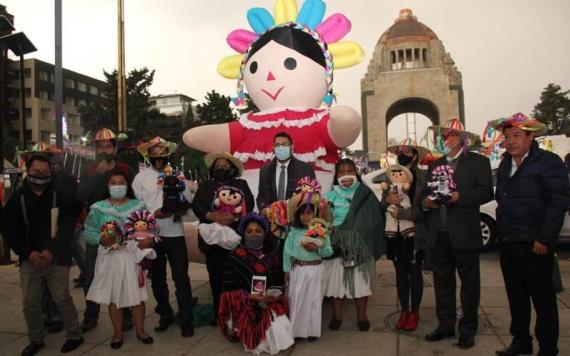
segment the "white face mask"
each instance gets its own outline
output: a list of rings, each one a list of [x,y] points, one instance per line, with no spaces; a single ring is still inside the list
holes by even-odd
[[[357,177],[354,175],[344,175],[346,176],[342,176],[337,179],[338,182],[341,187],[349,188],[353,186],[357,181]],[[350,180],[350,185],[347,186],[342,183],[348,181]]]

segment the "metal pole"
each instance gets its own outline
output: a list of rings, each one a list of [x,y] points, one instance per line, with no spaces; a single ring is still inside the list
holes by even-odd
[[[118,0],[118,73],[117,78],[118,82],[117,88],[118,108],[118,131],[127,131],[127,119],[126,117],[127,113],[126,106],[127,102],[125,76],[125,64],[124,41],[124,4],[123,0]]]
[[[26,150],[26,124],[25,105],[26,107],[25,100],[25,91],[24,68],[24,61],[23,50],[22,45],[19,46],[20,56],[20,94],[21,98],[20,123],[21,124],[20,137],[21,150]]]
[[[62,0],[55,0],[55,79],[55,123],[56,145],[59,149],[63,147],[63,126],[62,122],[63,118],[63,111],[62,107],[63,95],[62,58]]]
[[[7,52],[2,42],[0,42],[0,141],[1,139],[0,148],[0,181],[3,181],[4,167],[4,124],[6,120],[7,108],[7,104],[5,87],[6,61]]]

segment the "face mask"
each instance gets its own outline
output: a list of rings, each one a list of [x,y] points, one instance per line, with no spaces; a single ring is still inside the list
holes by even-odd
[[[437,151],[443,155],[447,155],[451,152],[451,148],[446,145],[442,145],[444,146],[439,146],[437,147]]]
[[[412,162],[413,158],[413,156],[411,157],[403,153],[400,153],[397,157],[398,163],[403,166],[407,166]]]
[[[114,199],[118,199],[117,200],[125,198],[127,193],[127,186],[125,185],[116,185],[114,186],[110,186],[109,189],[110,196]]]
[[[224,182],[230,179],[232,174],[232,173],[231,169],[221,168],[217,168],[213,170],[213,177],[217,180],[223,182]]]
[[[289,146],[278,146],[274,149],[277,160],[284,161],[288,160],[290,158],[291,154],[291,147]]]
[[[149,160],[152,166],[154,167],[156,166],[156,162],[161,161],[163,162],[163,169],[169,162],[169,161],[168,157],[149,157]]]
[[[246,235],[244,239],[245,241],[245,245],[250,248],[255,249],[261,249],[263,246],[263,242],[264,236],[262,235]]]
[[[51,176],[49,175],[38,174],[36,175],[28,175],[27,178],[28,182],[33,184],[37,186],[43,186],[50,183],[51,181]]]
[[[105,153],[98,153],[100,154],[96,154],[96,158],[97,162],[103,161],[103,160],[108,162],[109,163],[114,159],[114,155],[113,154]]]
[[[345,188],[347,189],[352,187],[357,181],[357,177],[354,175],[344,175],[346,176],[342,176],[337,179],[338,182],[341,187],[341,188]],[[344,183],[341,182],[351,179],[352,181],[352,183],[348,187],[342,184]]]

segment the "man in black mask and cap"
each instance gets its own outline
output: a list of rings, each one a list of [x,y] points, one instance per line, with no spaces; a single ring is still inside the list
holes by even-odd
[[[47,286],[56,305],[66,330],[67,340],[61,349],[62,354],[73,351],[83,343],[82,335],[76,310],[69,292],[69,277],[71,262],[71,245],[76,221],[82,206],[75,199],[76,184],[72,180],[64,187],[53,183],[49,157],[36,152],[26,161],[27,173],[23,186],[14,193],[7,203],[0,227],[3,236],[7,238],[9,246],[19,256],[20,266],[20,282],[23,298],[23,311],[27,326],[30,344],[22,351],[22,355],[28,356],[33,355],[44,347],[45,329],[41,307],[42,289]]]
[[[103,128],[97,132],[94,141],[96,158],[95,162],[87,166],[86,170],[81,174],[77,194],[79,200],[83,203],[84,213],[82,216],[86,216],[90,206],[96,202],[106,199],[108,190],[107,182],[111,174],[115,169],[119,169],[126,174],[129,186],[134,178],[134,173],[129,166],[116,160],[116,156],[118,148],[116,135],[109,129]],[[98,246],[94,246],[86,243],[86,263],[84,289],[86,295],[93,279],[97,255]],[[100,306],[92,301],[86,301],[86,308],[84,314],[84,319],[81,325],[83,332],[87,332],[96,326],[98,321]],[[128,330],[132,328],[132,321],[131,314],[129,309],[125,309],[123,315],[123,329]]]

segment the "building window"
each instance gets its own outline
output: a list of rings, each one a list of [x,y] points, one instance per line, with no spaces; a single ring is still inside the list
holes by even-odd
[[[38,95],[39,98],[43,100],[49,100],[49,95],[47,91],[43,90],[39,90]]]
[[[428,55],[427,50],[428,49],[424,48],[422,50],[422,59],[424,63],[424,67],[425,65],[428,61]]]
[[[25,88],[25,97],[27,98],[31,97],[31,88]]]
[[[89,89],[90,94],[94,95],[98,95],[98,88],[94,86],[90,86]]]
[[[86,106],[87,104],[86,100],[82,99],[78,99],[77,102],[77,106]]]
[[[26,119],[31,118],[32,116],[32,109],[30,108],[26,108],[25,111],[25,115]]]
[[[24,71],[24,76],[26,79],[31,78],[31,69],[29,68],[25,68]]]
[[[39,79],[43,81],[48,81],[49,79],[49,75],[48,71],[44,70],[40,70],[39,73]]]
[[[75,81],[72,79],[66,78],[65,81],[65,87],[73,89],[75,89]]]
[[[108,97],[105,91],[101,91],[100,94],[100,95],[102,98],[106,98]]]
[[[53,83],[54,83],[54,73],[50,72],[50,82]]]
[[[41,112],[40,116],[41,120],[50,120],[52,118],[51,111],[50,109],[46,108],[41,108]]]
[[[71,97],[65,97],[65,104],[68,105],[75,106],[75,98]]]
[[[77,88],[78,90],[83,92],[87,92],[87,85],[85,83],[81,82],[78,81],[77,84]]]

